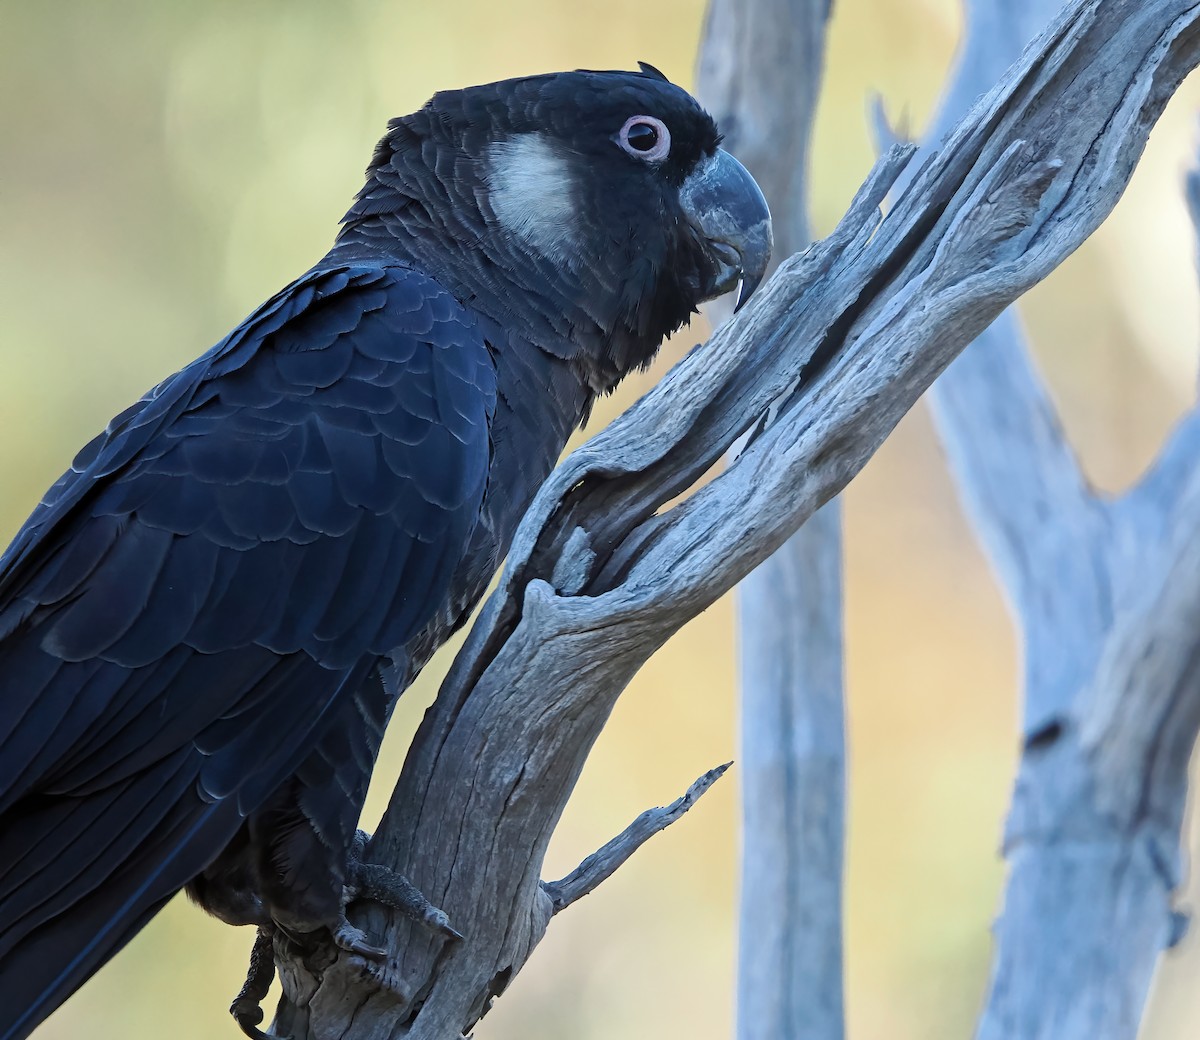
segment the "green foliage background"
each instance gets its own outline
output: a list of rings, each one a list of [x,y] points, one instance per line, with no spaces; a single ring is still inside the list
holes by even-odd
[[[220,338],[241,316],[324,253],[388,117],[417,107],[436,89],[556,68],[627,67],[644,58],[687,85],[704,15],[702,0],[384,2],[0,0],[0,537],[7,540],[77,448],[130,400]],[[981,999],[1002,869],[997,851],[1016,751],[1017,652],[1005,610],[958,510],[925,414],[915,412],[847,493],[848,667],[852,758],[847,972],[850,1033],[858,1040],[966,1037]],[[597,893],[557,921],[528,968],[477,1031],[480,1038],[536,1040],[729,1036],[732,1022],[737,769],[685,821],[654,841]],[[1134,478],[1193,395],[1197,333],[1192,234],[1179,192],[1200,93],[1193,81],[1172,104],[1123,203],[1096,237],[1022,307],[1087,471],[1100,486],[1116,490]],[[695,621],[647,667],[624,698],[598,745],[553,846],[548,874],[563,874],[647,806],[671,800],[703,769],[736,756],[733,613],[726,600]],[[956,0],[838,0],[816,143],[813,210],[817,232],[828,231],[872,161],[864,112],[873,90],[918,133],[934,102],[961,26]],[[216,924],[179,899],[37,1033],[38,1040],[235,1037],[224,1009],[241,982],[251,935]],[[1200,1029],[1200,952],[1190,939],[1162,971],[1146,1037],[1179,1040]],[[447,661],[441,657],[406,699],[389,739],[368,815],[377,817],[409,736]],[[662,365],[602,409],[605,422],[662,372]],[[664,365],[705,333],[697,326],[667,346]]]

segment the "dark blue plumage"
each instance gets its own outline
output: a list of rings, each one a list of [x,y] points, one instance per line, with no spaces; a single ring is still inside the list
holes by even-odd
[[[51,489],[0,560],[0,1039],[22,1038],[185,885],[205,908],[234,923],[276,924],[295,934],[329,931],[340,944],[349,847],[391,703],[442,641],[465,620],[506,551],[517,521],[595,397],[648,358],[703,298],[761,275],[770,225],[753,181],[717,147],[716,128],[690,97],[653,73],[565,73],[440,94],[419,112],[392,123],[331,254],[255,312],[219,344],[117,417]],[[649,126],[672,146],[664,158],[638,155]],[[622,136],[635,119],[649,120],[636,139]],[[710,196],[725,206],[714,224]]]
[[[35,928],[73,932],[74,921],[56,917],[63,878],[52,866],[66,857],[75,871],[108,878],[129,845],[138,846],[167,819],[195,821],[203,842],[179,842],[149,876],[135,879],[163,899],[205,866],[242,823],[240,805],[253,809],[293,771],[341,693],[362,683],[379,658],[410,640],[445,594],[481,507],[488,469],[496,377],[476,319],[425,276],[408,268],[347,266],[315,271],[263,308],[220,345],[151,394],[146,410],[122,421],[82,453],[75,473],[43,502],[4,560],[0,624],[13,633],[0,644],[6,708],[0,719],[0,848],[7,854],[0,880],[0,959]],[[94,829],[131,799],[138,803],[140,829],[107,846],[96,843]],[[53,986],[55,977],[37,978],[36,964],[0,972],[0,1007],[12,1007],[16,987]],[[22,903],[23,914],[10,924],[8,902]],[[51,820],[55,846],[38,837]],[[86,955],[69,976],[94,969]]]

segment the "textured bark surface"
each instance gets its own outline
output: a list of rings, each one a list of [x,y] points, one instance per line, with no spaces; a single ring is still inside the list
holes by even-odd
[[[742,818],[736,1035],[742,1040],[772,1040],[779,1037],[838,1040],[845,1034],[842,981],[845,766],[843,667],[842,525],[839,499],[826,504],[772,556],[740,582],[737,597],[741,732],[737,776],[741,784]],[[808,246],[808,168],[831,0],[711,0],[698,68],[697,93],[725,132],[726,146],[741,158],[761,185],[774,214],[776,257],[784,258]]]
[[[1132,1039],[1137,1031],[1159,953],[1182,934],[1171,896],[1180,880],[1180,834],[1188,783],[1187,766],[1200,722],[1200,417],[1187,417],[1142,482],[1120,499],[1100,498],[1086,483],[1028,351],[1015,312],[1004,313],[936,383],[929,394],[934,417],[962,496],[1012,605],[1024,644],[1024,749],[1004,844],[1011,871],[995,932],[997,947],[989,997],[978,1029],[979,1038]],[[1060,0],[970,0],[961,58],[927,139],[932,146],[1058,12]]]
[[[368,858],[397,867],[448,913],[467,941],[450,948],[375,908],[361,906],[358,921],[393,950],[385,989],[351,957],[284,963],[285,998],[276,1028],[312,1038],[460,1037],[513,978],[547,926],[556,905],[539,878],[546,845],[592,744],[629,677],[668,636],[762,562],[851,478],[948,362],[1022,292],[1051,271],[1107,215],[1126,184],[1154,121],[1182,77],[1200,60],[1200,7],[1177,0],[1077,0],[992,92],[980,100],[881,220],[878,208],[908,156],[896,148],[881,161],[834,234],[785,264],[750,306],[694,351],[633,409],[572,456],[552,476],[519,529],[506,571],[421,727]],[[1137,868],[1160,865],[1164,848],[1151,832],[1150,821],[1174,809],[1167,787],[1132,779],[1169,773],[1186,686],[1154,687],[1164,710],[1154,722],[1145,703],[1132,720],[1115,707],[1094,716],[1147,735],[1139,756],[1107,726],[1041,732],[1042,760],[1054,761],[1072,740],[1084,743],[1097,767],[1085,777],[1063,770],[1063,790],[1111,776],[1092,818],[1060,821],[1083,840],[1060,845],[1060,870],[1116,868],[1109,846],[1092,841],[1102,817],[1138,821]],[[1175,646],[1144,616],[1127,625],[1111,666],[1139,685],[1167,667]],[[1112,914],[1161,945],[1171,924],[1161,893],[1136,887],[1136,879],[1115,888]],[[1141,576],[1148,603],[1176,598],[1173,624],[1193,624],[1192,601],[1163,574]],[[749,428],[755,432],[725,472],[668,508]],[[1019,790],[1014,875],[1037,814],[1022,816]],[[1178,543],[1175,567],[1200,566],[1197,550]],[[1035,907],[1047,893],[1035,885],[1016,894]],[[1099,705],[1116,685],[1090,696]],[[1001,978],[1000,990],[1024,983]]]

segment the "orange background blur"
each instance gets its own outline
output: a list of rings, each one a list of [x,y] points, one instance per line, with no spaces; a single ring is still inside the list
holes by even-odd
[[[704,0],[488,3],[483,0],[189,3],[0,0],[0,540],[6,541],[78,447],[143,390],[192,358],[325,251],[388,117],[415,109],[436,89],[551,69],[632,67],[641,58],[690,84]],[[937,1040],[969,1036],[981,998],[1003,869],[997,851],[1017,750],[1017,650],[1005,607],[960,513],[924,410],[907,419],[847,492],[847,660],[851,754],[847,934],[848,1027],[854,1040]],[[1117,492],[1138,474],[1193,396],[1199,336],[1193,236],[1179,189],[1193,152],[1200,83],[1191,80],[1167,110],[1125,199],[1093,240],[1021,305],[1042,365],[1091,479]],[[737,766],[689,816],[647,846],[595,894],[557,920],[532,961],[476,1033],[482,1040],[721,1039],[732,1032]],[[648,806],[673,800],[702,770],[737,755],[732,610],[727,599],[690,624],[634,681],[599,742],[552,847],[546,875],[559,877]],[[871,163],[865,103],[873,90],[918,133],[929,115],[961,29],[957,0],[837,0],[814,158],[814,231],[827,233]],[[38,1040],[237,1037],[225,1010],[242,981],[252,935],[212,921],[179,899],[37,1033]],[[1144,1037],[1177,1040],[1200,1033],[1200,939],[1190,938],[1164,962]],[[382,759],[367,825],[377,818],[412,730],[448,661],[443,654],[404,700]],[[697,326],[668,344],[662,364],[607,403],[594,424],[611,419],[705,331]]]

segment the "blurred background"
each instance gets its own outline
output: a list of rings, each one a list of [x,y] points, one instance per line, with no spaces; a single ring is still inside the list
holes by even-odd
[[[690,85],[704,0],[607,0],[602,4],[483,0],[195,3],[0,0],[0,537],[5,543],[78,448],[132,399],[199,353],[325,251],[388,117],[417,108],[434,90],[555,68],[631,68],[641,58]],[[926,414],[918,407],[847,492],[847,662],[851,755],[847,936],[848,1029],[854,1040],[936,1040],[969,1036],[983,991],[1003,868],[997,850],[1017,752],[1017,649],[1007,612],[960,512]],[[1127,195],[1093,240],[1021,304],[1037,353],[1091,480],[1115,492],[1136,478],[1194,395],[1199,323],[1193,237],[1179,187],[1194,154],[1200,82],[1186,82],[1155,132]],[[530,963],[476,1033],[483,1040],[685,1037],[713,1040],[731,1035],[738,784],[737,767],[681,822],[654,840],[597,892],[558,919]],[[648,806],[672,800],[703,770],[736,756],[733,614],[727,599],[693,622],[637,676],[596,747],[552,848],[546,876],[559,877]],[[958,0],[836,0],[814,158],[813,230],[828,233],[872,162],[865,111],[872,91],[917,134],[929,117],[962,27]],[[241,984],[252,934],[218,924],[178,899],[37,1033],[38,1040],[236,1037],[225,1009]],[[1164,958],[1144,1033],[1147,1040],[1180,1040],[1200,1032],[1200,937]],[[377,774],[367,825],[377,820],[411,734],[449,660],[444,651],[402,705]],[[698,323],[672,340],[655,370],[629,384],[596,415],[593,431],[641,393],[706,330]]]

